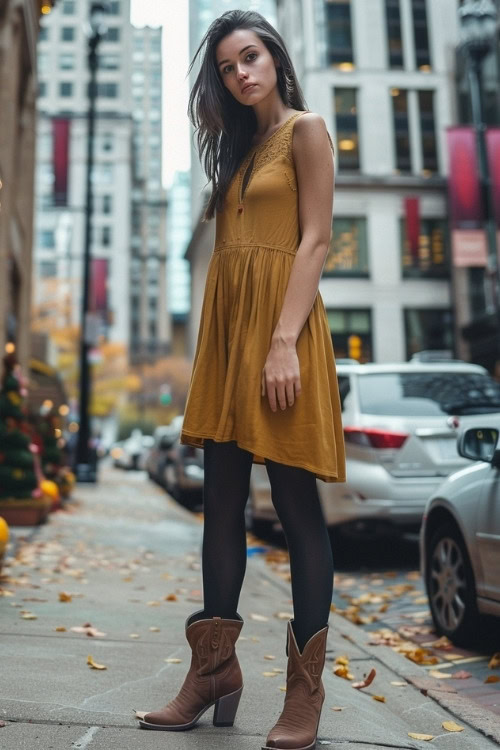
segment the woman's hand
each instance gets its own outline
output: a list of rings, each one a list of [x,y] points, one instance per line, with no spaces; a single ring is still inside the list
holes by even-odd
[[[294,404],[295,398],[299,396],[301,392],[300,369],[295,345],[287,343],[280,339],[273,341],[262,372],[262,396],[266,396],[266,390],[271,409],[275,413],[278,403],[282,410]]]

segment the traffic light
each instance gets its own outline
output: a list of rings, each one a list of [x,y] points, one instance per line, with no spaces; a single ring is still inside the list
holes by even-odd
[[[348,337],[348,354],[349,358],[353,359],[360,360],[362,351],[362,341],[360,337],[354,334]]]

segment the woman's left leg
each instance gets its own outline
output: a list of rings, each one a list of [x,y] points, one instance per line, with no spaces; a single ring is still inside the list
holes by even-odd
[[[277,463],[266,459],[266,466],[271,485],[273,503],[285,534],[290,557],[291,580],[294,614],[293,628],[298,646],[301,651],[311,636],[327,625],[331,606],[334,570],[331,544],[318,494],[315,475],[304,469]]]

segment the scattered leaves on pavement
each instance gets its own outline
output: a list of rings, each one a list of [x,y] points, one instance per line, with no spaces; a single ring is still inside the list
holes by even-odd
[[[448,679],[452,677],[453,676],[449,673],[444,672],[439,670],[430,670],[429,675],[437,679]]]
[[[266,671],[262,672],[263,676],[268,677],[275,677],[279,674],[277,672],[271,671]]]
[[[275,655],[267,654],[265,656],[264,654],[264,659],[268,660],[272,660],[276,659]]]
[[[336,711],[341,711],[345,709],[345,707],[337,706],[333,706],[332,705],[331,710]]]
[[[457,724],[456,722],[452,721],[445,721],[443,722],[442,723],[442,727],[446,730],[450,732],[460,732],[464,730],[464,727]]]
[[[175,664],[180,663],[183,661],[179,658],[169,657],[171,658],[165,658],[164,660],[165,662]]]
[[[373,667],[367,676],[361,681],[355,682],[350,686],[357,689],[361,689],[369,686],[373,681],[376,675],[376,671]]]
[[[88,655],[87,660],[87,664],[88,664],[90,668],[98,670],[106,670],[107,668],[108,667],[102,664],[96,663],[91,655]]]
[[[500,682],[500,677],[496,675],[489,675],[484,681],[484,683],[495,683]]]
[[[156,626],[150,626],[149,629],[152,632],[160,632],[160,628]]]
[[[164,597],[165,602],[166,601],[178,601],[178,598],[176,594],[170,594]]]
[[[491,658],[487,666],[491,669],[500,668],[500,652],[496,652]]]
[[[20,615],[23,618],[21,619],[30,620],[34,620],[38,619],[37,615],[33,613],[29,612],[21,612]]]
[[[136,639],[140,638],[140,635],[136,633],[133,633],[129,634],[130,639],[131,638]]]
[[[251,612],[250,617],[250,618],[255,621],[262,622],[268,621],[269,619],[268,617],[260,614],[252,613]]]
[[[75,626],[70,628],[71,631],[79,633],[83,633],[90,637],[105,637],[106,633],[100,631],[89,623],[87,623],[82,626]]]
[[[67,630],[65,626],[57,626],[55,629],[56,632],[67,632]]]
[[[408,736],[414,739],[425,741],[429,741],[433,739],[434,739],[434,735],[425,734],[410,732],[409,731]]]
[[[386,701],[386,700],[385,696],[381,695],[375,695],[376,694],[372,695],[372,697],[374,700],[385,703]]]
[[[397,687],[405,687],[409,684],[407,682],[399,681],[391,681],[390,684]]]
[[[59,593],[59,601],[62,602],[71,602],[72,600],[72,595],[69,593],[63,591]]]

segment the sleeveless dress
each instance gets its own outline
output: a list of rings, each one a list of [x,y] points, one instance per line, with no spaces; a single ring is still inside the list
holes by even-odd
[[[319,292],[296,343],[302,391],[292,407],[272,412],[267,395],[261,396],[261,375],[270,348],[272,335],[280,316],[289,276],[300,239],[297,183],[292,151],[293,123],[303,112],[291,116],[264,142],[251,148],[236,173],[227,192],[223,212],[216,212],[216,238],[208,268],[198,336],[180,443],[203,447],[205,437],[221,442],[234,440],[242,448],[253,453],[253,462],[263,464],[265,459],[309,470],[325,482],[345,482],[345,457],[341,411],[332,340],[323,301]]]

